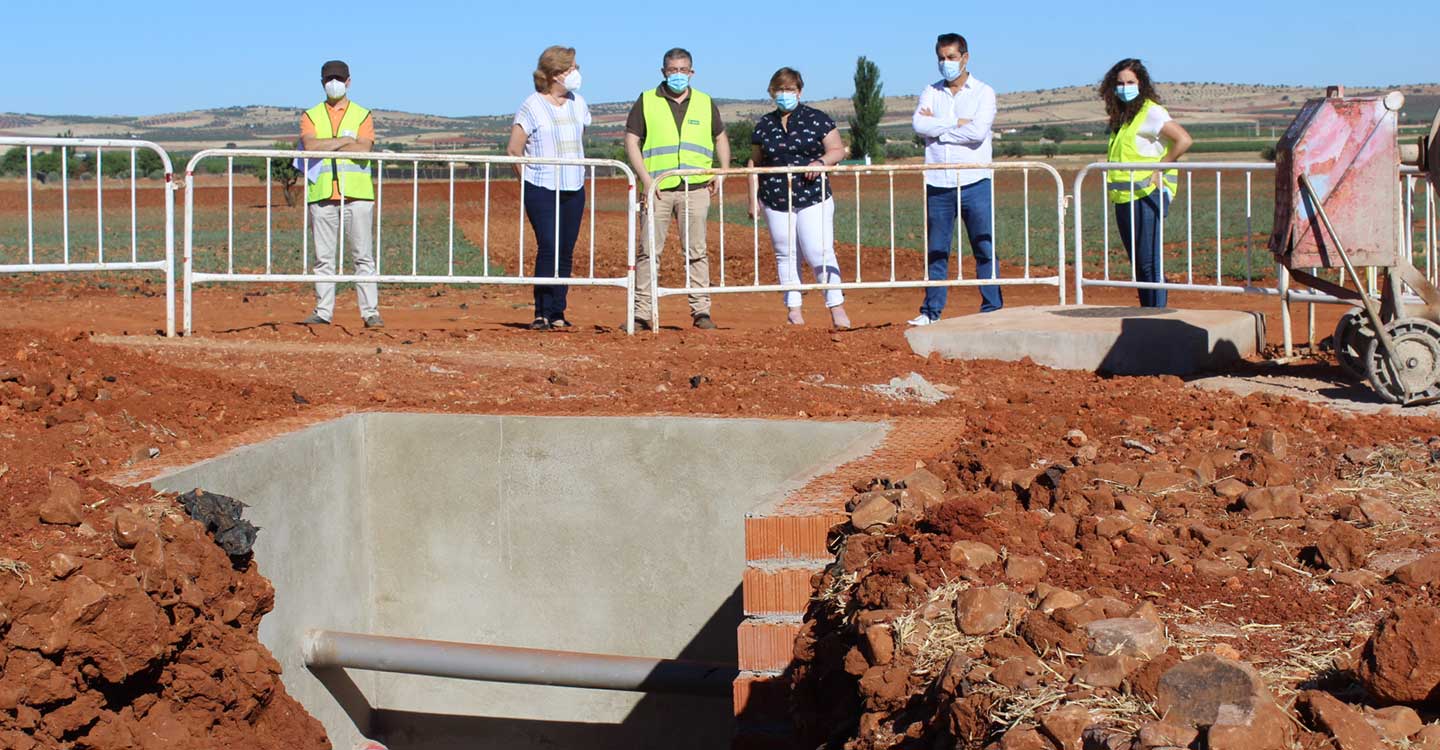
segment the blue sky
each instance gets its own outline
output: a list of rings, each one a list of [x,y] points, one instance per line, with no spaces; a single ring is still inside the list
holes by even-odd
[[[1417,23],[1420,3],[1312,0],[1297,4],[1266,1],[1095,3],[923,3],[832,0],[805,3],[567,2],[375,2],[355,0],[340,3],[88,2],[9,0],[0,15],[7,28],[0,55],[0,111],[58,114],[148,114],[233,105],[268,104],[304,107],[321,99],[317,69],[325,59],[342,58],[352,65],[354,98],[367,106],[448,115],[509,114],[531,90],[530,77],[538,53],[549,44],[576,46],[585,77],[583,92],[591,102],[628,100],[657,80],[660,55],[670,46],[686,46],[695,54],[696,86],[719,97],[761,98],[772,71],[783,64],[799,68],[806,78],[808,99],[850,95],[855,57],[865,55],[879,63],[887,94],[911,93],[935,77],[932,43],[937,32],[956,31],[970,39],[973,72],[1002,92],[1092,83],[1118,58],[1138,55],[1159,80],[1355,86],[1440,81],[1440,58],[1435,54],[1434,19]],[[1126,18],[1118,8],[1135,8],[1137,17]]]

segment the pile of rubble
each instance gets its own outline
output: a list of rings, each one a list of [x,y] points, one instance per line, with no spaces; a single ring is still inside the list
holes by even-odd
[[[1258,429],[1247,443],[1190,452],[1172,464],[1134,438],[1101,452],[1081,431],[1073,430],[1029,466],[1017,468],[983,444],[968,444],[896,481],[881,479],[856,487],[848,524],[834,533],[835,562],[815,578],[816,593],[797,647],[793,681],[796,725],[810,745],[852,749],[956,747],[1043,750],[1192,748],[1264,750],[1298,747],[1380,748],[1388,746],[1440,750],[1440,725],[1429,724],[1440,710],[1440,618],[1433,591],[1440,582],[1440,550],[1433,547],[1437,443],[1350,451],[1336,462],[1292,466],[1284,433]]]

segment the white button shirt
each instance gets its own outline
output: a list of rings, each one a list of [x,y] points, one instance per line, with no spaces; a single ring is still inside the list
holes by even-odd
[[[992,129],[996,115],[996,94],[990,86],[970,75],[957,93],[952,94],[943,80],[935,82],[922,91],[913,118],[913,129],[925,140],[925,163],[930,164],[970,164],[991,162],[993,157]],[[993,170],[926,170],[925,184],[937,187],[953,187],[969,185],[992,177]],[[963,126],[956,126],[960,119],[970,120]],[[932,113],[928,116],[920,114],[925,108]]]

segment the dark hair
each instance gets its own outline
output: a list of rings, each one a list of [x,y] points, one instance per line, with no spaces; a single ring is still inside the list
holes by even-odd
[[[968,44],[966,40],[962,35],[954,33],[945,33],[938,36],[936,42],[935,48],[937,55],[942,48],[953,46],[958,46],[960,54],[968,54]]]
[[[803,90],[804,85],[802,77],[798,70],[788,67],[782,67],[775,72],[772,76],[769,83],[768,92],[772,94],[783,86],[791,85],[798,90]]]
[[[690,52],[683,48],[675,47],[667,51],[662,58],[662,70],[673,60],[684,58],[693,65],[693,58]]]
[[[1126,58],[1116,63],[1105,75],[1099,87],[1099,93],[1105,105],[1108,121],[1108,131],[1117,132],[1138,114],[1146,101],[1161,103],[1161,98],[1155,90],[1150,75],[1141,60],[1133,58]],[[1115,91],[1120,73],[1126,70],[1132,71],[1137,76],[1140,94],[1137,98],[1129,102],[1121,101]]]

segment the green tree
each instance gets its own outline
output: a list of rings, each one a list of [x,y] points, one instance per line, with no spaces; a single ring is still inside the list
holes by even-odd
[[[301,176],[300,170],[296,169],[291,158],[270,158],[270,168],[272,178],[281,184],[284,198],[287,206],[293,207],[295,205],[293,191]],[[285,142],[274,142],[271,147],[276,150],[291,150],[295,148],[294,144]]]
[[[854,115],[850,118],[851,156],[856,159],[863,159],[869,155],[874,161],[883,156],[880,149],[883,142],[879,134],[879,125],[885,113],[882,83],[878,66],[862,55],[857,61],[854,77],[855,91],[852,97]]]
[[[1039,152],[1046,158],[1052,158],[1057,155],[1059,150],[1057,144],[1053,143],[1044,143],[1039,145]]]
[[[1063,128],[1057,125],[1051,125],[1044,128],[1043,133],[1044,138],[1052,141],[1057,144],[1064,142],[1068,136],[1068,132]]]
[[[754,122],[747,119],[738,119],[729,123],[726,127],[726,131],[730,145],[732,157],[732,166],[743,166],[750,156],[751,150],[751,140],[754,129]]]
[[[1002,142],[1001,151],[1001,156],[1021,158],[1027,154],[1025,144],[1017,140],[1006,140]]]
[[[8,149],[0,160],[0,173],[9,176],[23,176],[26,168],[25,148],[21,145]]]

